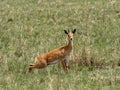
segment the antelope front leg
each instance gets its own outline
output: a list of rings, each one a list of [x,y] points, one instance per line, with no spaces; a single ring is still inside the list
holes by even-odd
[[[64,60],[61,60],[61,63],[65,72],[68,72],[68,65],[66,61],[66,59],[62,59]]]

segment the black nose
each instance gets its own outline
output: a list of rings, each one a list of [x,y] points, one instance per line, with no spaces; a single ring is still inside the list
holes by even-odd
[[[72,41],[72,38],[71,39]]]

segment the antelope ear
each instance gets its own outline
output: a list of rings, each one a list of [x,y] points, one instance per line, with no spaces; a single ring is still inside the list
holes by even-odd
[[[65,34],[67,34],[69,33],[65,30],[64,29]]]
[[[75,29],[72,31],[73,35],[76,31],[76,29]]]

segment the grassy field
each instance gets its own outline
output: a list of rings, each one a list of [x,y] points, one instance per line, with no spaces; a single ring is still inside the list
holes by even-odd
[[[0,90],[120,90],[120,0],[0,0]],[[44,69],[39,70],[35,69],[33,72],[29,73],[26,72],[29,64],[34,63],[34,57],[39,54],[47,52],[62,45],[67,44],[67,40],[66,36],[63,31],[65,29],[72,29],[77,28],[77,32],[74,37],[74,48],[70,58],[69,57],[70,62],[69,63],[71,67],[68,74],[64,72],[60,64],[52,65]]]

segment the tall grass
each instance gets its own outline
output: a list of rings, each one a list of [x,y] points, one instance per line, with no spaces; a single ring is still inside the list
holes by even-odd
[[[0,0],[0,90],[50,90],[108,90],[120,90],[119,82],[120,84],[120,68],[119,70],[120,62],[120,29],[119,31],[120,25],[120,1],[118,0],[58,0],[53,0],[55,1],[47,0]],[[34,63],[34,57],[39,54],[47,52],[62,45],[67,44],[66,36],[63,31],[65,29],[72,29],[77,28],[77,32],[74,37],[74,48],[70,58],[69,57],[70,62],[69,63],[71,67],[68,74],[64,73],[64,72],[60,64],[53,65],[41,70],[35,70],[31,73],[26,72],[29,64]]]

